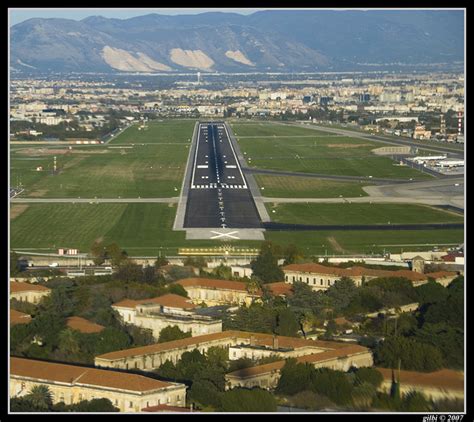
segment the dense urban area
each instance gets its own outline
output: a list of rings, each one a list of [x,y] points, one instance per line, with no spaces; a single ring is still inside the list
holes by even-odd
[[[9,211],[10,247],[9,296],[10,412],[160,412],[183,413],[226,412],[465,412],[464,166],[464,73],[441,70],[290,73],[266,72],[229,73],[205,71],[146,73],[10,73]]]

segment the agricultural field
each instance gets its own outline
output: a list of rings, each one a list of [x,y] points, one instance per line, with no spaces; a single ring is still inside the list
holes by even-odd
[[[287,203],[283,204],[265,204],[273,222],[283,223],[325,225],[340,224],[346,225],[383,224],[411,224],[434,223],[463,223],[464,217],[454,213],[433,208],[429,206],[408,204],[387,204],[353,203],[331,204],[300,203],[296,204]]]
[[[405,251],[423,251],[430,250],[435,246],[455,246],[464,242],[464,230],[460,229],[447,230],[406,230],[358,231],[354,230],[342,231],[333,230],[323,231],[266,231],[265,239],[281,245],[296,244],[305,255],[320,254],[324,255],[365,254],[389,252],[398,253]]]
[[[114,139],[108,143],[111,145],[134,144],[140,143],[149,144],[164,144],[168,143],[173,144],[190,143],[196,121],[191,119],[155,121],[148,121],[145,128],[140,128],[140,125],[136,124],[130,127]]]
[[[179,195],[183,178],[190,145],[182,136],[180,124],[174,123],[177,128],[176,141],[183,140],[172,145],[164,143],[148,143],[132,145],[115,146],[113,141],[107,145],[95,146],[82,146],[47,148],[16,148],[11,151],[11,186],[18,186],[19,180],[26,191],[21,196],[32,197],[58,198],[79,197],[101,198],[132,197],[171,197]],[[57,157],[58,174],[52,176],[53,156]],[[189,125],[188,137],[192,136],[193,125]],[[39,165],[43,166],[43,171],[35,171]],[[134,128],[129,128],[124,133]]]
[[[160,204],[156,203],[138,204],[72,204],[12,204],[10,210],[10,249],[40,252],[56,252],[58,247],[78,248],[82,252],[88,252],[95,240],[103,240],[106,244],[115,242],[131,256],[156,256],[160,253],[176,255],[178,247],[203,247],[220,246],[221,242],[201,240],[185,240],[185,231],[172,231],[177,204]],[[232,244],[239,246],[258,247],[259,241],[239,241]]]
[[[265,175],[261,174],[257,174],[253,176],[261,189],[261,196],[275,198],[330,198],[343,196],[344,197],[354,197],[367,196],[367,193],[361,188],[370,184],[363,182],[343,182],[320,179],[315,178]]]
[[[334,175],[410,179],[420,180],[432,177],[408,167],[399,165],[389,158],[374,155],[371,151],[382,144],[368,140],[329,134],[299,127],[267,124],[258,125],[246,124],[236,124],[232,127],[249,166],[256,168]]]

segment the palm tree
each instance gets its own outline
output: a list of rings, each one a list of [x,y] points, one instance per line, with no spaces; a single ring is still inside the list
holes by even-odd
[[[68,328],[59,333],[59,348],[64,352],[68,354],[74,355],[79,353],[80,349],[76,335],[76,333],[72,329]]]
[[[36,385],[31,388],[30,392],[24,396],[32,405],[35,408],[42,410],[47,411],[51,408],[52,404],[52,394],[48,387],[44,385]]]

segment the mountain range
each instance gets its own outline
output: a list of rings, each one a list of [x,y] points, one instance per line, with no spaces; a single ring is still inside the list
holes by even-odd
[[[14,71],[43,72],[141,72],[145,73],[176,72],[244,72],[267,71],[286,72],[303,71],[307,72],[353,70],[395,63],[409,65],[464,62],[464,12],[459,10],[268,10],[247,15],[219,12],[175,16],[152,14],[126,19],[116,19],[93,16],[81,20],[33,18],[10,27],[10,66]]]

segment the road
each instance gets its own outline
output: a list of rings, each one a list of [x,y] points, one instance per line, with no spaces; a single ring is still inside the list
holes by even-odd
[[[186,207],[183,228],[261,228],[260,218],[245,176],[243,172],[227,129],[223,122],[200,122],[195,140],[196,145],[193,158],[188,169],[191,173],[188,184]]]

